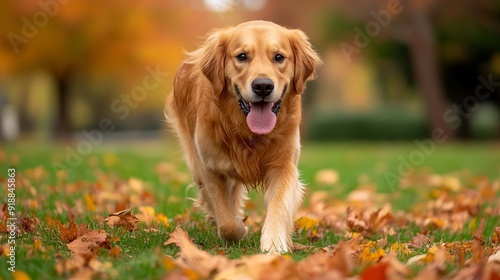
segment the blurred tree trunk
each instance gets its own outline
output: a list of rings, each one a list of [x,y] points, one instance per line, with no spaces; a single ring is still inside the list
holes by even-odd
[[[428,111],[428,118],[431,131],[435,129],[442,129],[449,139],[455,139],[455,133],[444,119],[444,113],[446,109],[446,103],[443,88],[439,71],[438,59],[436,51],[436,44],[433,30],[429,18],[421,11],[413,9],[410,15],[409,31],[407,39],[415,75],[415,78],[424,100],[424,103]]]
[[[58,105],[57,106],[57,121],[55,135],[57,139],[65,141],[69,140],[70,126],[68,110],[68,105],[70,82],[70,77],[69,73],[63,73],[56,76],[56,85]]]

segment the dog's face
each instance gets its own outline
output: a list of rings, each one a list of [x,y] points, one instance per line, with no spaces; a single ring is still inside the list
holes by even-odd
[[[239,106],[242,114],[246,117],[248,127],[254,134],[269,134],[275,126],[282,99],[287,94],[299,94],[303,91],[305,82],[313,75],[320,60],[304,33],[298,30],[290,30],[269,22],[259,21],[252,21],[230,28],[214,32],[204,45],[204,53],[202,61],[202,71],[212,83],[216,95],[225,92],[230,93],[219,97],[232,100],[223,100],[227,102],[234,102],[234,106]]]

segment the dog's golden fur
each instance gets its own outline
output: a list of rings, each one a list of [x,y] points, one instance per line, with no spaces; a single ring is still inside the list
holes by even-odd
[[[246,235],[247,229],[241,219],[243,202],[246,197],[246,188],[260,186],[264,189],[267,214],[262,231],[261,250],[272,254],[290,251],[294,215],[302,200],[303,189],[297,168],[300,150],[299,127],[301,119],[301,96],[306,81],[314,76],[316,68],[321,62],[302,31],[287,29],[270,22],[252,21],[237,26],[214,31],[207,38],[200,48],[187,54],[187,58],[180,67],[174,81],[174,88],[167,101],[166,112],[167,119],[178,135],[185,154],[186,162],[200,190],[198,202],[215,223],[220,237],[227,240],[238,241]],[[276,124],[270,133],[256,135],[247,125],[245,116],[238,104],[238,98],[248,101],[255,97],[251,85],[256,78],[268,78],[273,82],[275,90],[267,98],[273,102],[281,101],[281,108],[276,117]],[[245,62],[237,58],[240,53],[245,53]],[[284,55],[284,60],[278,62],[277,54]]]

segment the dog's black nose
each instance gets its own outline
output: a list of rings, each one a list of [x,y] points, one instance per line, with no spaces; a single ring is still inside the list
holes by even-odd
[[[264,97],[268,96],[272,92],[274,88],[274,84],[272,80],[268,78],[257,78],[252,82],[251,86],[254,93],[262,97]]]

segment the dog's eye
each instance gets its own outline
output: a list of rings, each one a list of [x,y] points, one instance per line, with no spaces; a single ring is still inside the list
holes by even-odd
[[[277,54],[274,58],[275,62],[280,63],[282,63],[284,61],[285,57],[281,54]]]
[[[236,58],[238,61],[243,62],[247,61],[247,59],[248,59],[246,54],[244,53],[242,53],[238,55],[237,54]]]

